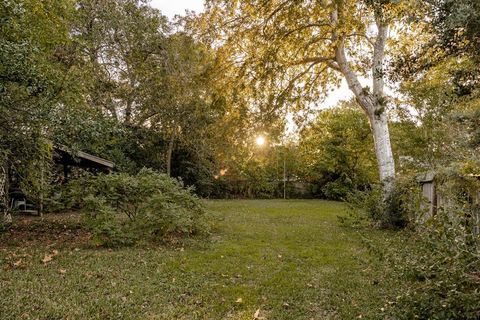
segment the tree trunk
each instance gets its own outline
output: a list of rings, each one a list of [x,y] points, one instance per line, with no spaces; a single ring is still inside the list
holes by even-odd
[[[374,144],[378,166],[380,180],[384,185],[385,190],[387,193],[391,192],[394,186],[395,172],[395,166],[393,154],[391,146],[387,115],[383,112],[378,115],[369,116],[369,119],[374,140]]]
[[[395,179],[395,167],[388,125],[388,119],[386,111],[386,102],[384,94],[384,61],[386,41],[388,36],[388,26],[384,19],[381,7],[377,7],[375,11],[375,22],[378,29],[378,33],[375,42],[373,43],[372,72],[372,78],[373,92],[367,87],[362,86],[355,71],[351,68],[345,51],[345,35],[338,35],[335,31],[332,39],[338,42],[335,51],[335,60],[334,69],[342,73],[346,80],[350,90],[352,91],[358,103],[366,113],[370,123],[372,132],[374,139],[374,145],[378,166],[380,181],[383,185],[385,198],[393,190]],[[332,12],[331,19],[334,25],[338,24],[338,8]]]
[[[9,209],[9,166],[7,160],[1,159],[0,157],[0,207],[3,214],[1,218],[0,223],[10,224],[12,222],[12,218]]]
[[[166,167],[167,175],[170,176],[171,176],[171,168],[172,156],[175,138],[176,134],[176,130],[174,128],[168,145],[168,146],[166,158]]]

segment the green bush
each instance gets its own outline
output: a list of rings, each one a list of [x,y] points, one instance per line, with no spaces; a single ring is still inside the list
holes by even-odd
[[[386,196],[381,185],[374,185],[369,189],[365,191],[354,191],[349,193],[346,198],[350,210],[347,217],[340,217],[341,222],[345,224],[357,225],[369,223],[382,228],[389,228],[398,229],[406,227],[410,222],[414,221],[418,215],[422,210],[422,204],[424,200],[418,183],[413,177],[404,177],[397,179],[394,189]]]
[[[326,199],[335,200],[341,200],[345,198],[348,194],[352,192],[352,190],[357,190],[353,184],[351,180],[346,177],[341,177],[341,178],[325,183],[321,188],[323,195]]]
[[[391,312],[394,319],[480,319],[480,235],[473,232],[474,221],[464,215],[464,210],[457,212],[441,212],[429,220],[425,225],[419,226],[416,231],[410,233],[407,241],[403,244],[393,243],[387,245],[385,256],[390,263],[389,275],[394,274],[409,284],[401,288]]]
[[[385,277],[399,280],[394,299],[389,301],[390,318],[395,319],[480,319],[480,236],[478,232],[480,212],[478,193],[480,183],[477,179],[455,174],[437,174],[435,178],[438,193],[442,195],[442,201],[439,201],[436,214],[432,216],[425,215],[420,209],[421,193],[412,183],[400,182],[395,201],[388,205],[378,207],[373,199],[381,197],[379,192],[360,203],[371,203],[372,208],[363,217],[375,218],[384,221],[391,221],[389,217],[382,216],[385,209],[400,212],[407,217],[411,228],[393,234],[383,245],[369,248],[385,263]],[[411,215],[416,213],[415,218]]]
[[[93,236],[93,241],[95,244],[110,247],[114,247],[124,245],[132,245],[137,239],[134,233],[131,232],[130,224],[126,221],[122,221],[118,219],[117,214],[113,208],[106,203],[105,199],[92,196],[87,196],[85,199],[85,218],[87,226],[91,231]]]
[[[143,169],[136,176],[123,173],[95,176],[76,182],[82,188],[71,188],[82,192],[82,200],[86,210],[86,222],[92,231],[94,239],[100,245],[112,246],[124,244],[131,244],[141,240],[165,240],[175,237],[183,237],[208,234],[210,223],[201,201],[193,192],[192,188],[185,188],[182,183],[163,174],[147,169]]]

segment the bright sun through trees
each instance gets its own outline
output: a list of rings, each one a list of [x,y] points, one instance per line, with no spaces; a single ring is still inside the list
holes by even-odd
[[[258,146],[262,146],[265,145],[266,141],[265,137],[263,136],[258,136],[255,141]]]

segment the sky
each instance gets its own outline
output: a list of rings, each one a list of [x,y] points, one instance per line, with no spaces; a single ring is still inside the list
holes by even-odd
[[[184,14],[186,9],[192,11],[199,12],[203,11],[204,5],[203,7],[204,0],[151,0],[151,6],[158,9],[165,15],[169,18],[173,18],[176,14],[180,15]]]

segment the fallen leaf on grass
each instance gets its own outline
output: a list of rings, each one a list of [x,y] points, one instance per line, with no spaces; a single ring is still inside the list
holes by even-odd
[[[44,258],[42,260],[43,263],[46,264],[52,261],[55,256],[58,255],[58,250],[53,250],[51,254],[45,254]]]
[[[12,266],[17,267],[21,266],[22,263],[22,259],[20,259],[12,264],[14,265]]]
[[[53,260],[53,256],[51,255],[46,254],[42,260],[43,263],[46,264],[49,262],[51,262]]]
[[[60,269],[59,271],[61,275],[62,273],[62,275],[66,274],[66,271],[68,270],[64,269]]]
[[[257,309],[256,312],[255,312],[253,317],[255,317],[252,319],[257,320],[261,320],[265,319],[265,317],[261,317],[260,314],[260,309]]]
[[[238,298],[235,302],[240,304],[243,303],[243,299],[242,298]]]

